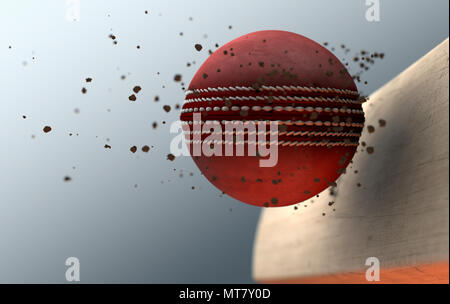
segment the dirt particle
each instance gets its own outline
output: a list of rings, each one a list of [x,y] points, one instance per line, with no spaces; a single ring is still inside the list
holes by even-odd
[[[167,158],[169,161],[174,161],[175,160],[175,156],[173,154],[169,154],[168,153]]]
[[[369,133],[371,133],[375,132],[375,128],[371,125],[368,125],[367,128]]]
[[[145,145],[141,148],[143,152],[148,153],[150,149],[151,148],[147,145]]]
[[[85,94],[87,93],[87,90],[84,86],[81,90],[82,93]]]
[[[127,98],[131,101],[136,101],[136,96],[133,94],[131,95]]]
[[[374,152],[374,147],[367,147],[366,150],[368,154],[373,154]]]
[[[104,147],[106,149],[111,149],[111,146],[107,144],[105,144]]]
[[[140,92],[141,91],[141,87],[139,86],[135,86],[133,89],[133,90],[136,94]]]
[[[131,152],[134,153],[137,151],[137,147],[136,146],[132,146],[130,149]]]
[[[180,74],[176,74],[174,77],[174,81],[176,82],[180,82],[182,79],[182,75]]]
[[[53,129],[49,126],[45,126],[43,129],[44,133],[48,133]]]
[[[66,176],[63,178],[64,182],[69,182],[73,179],[69,176]]]
[[[163,107],[164,111],[168,113],[169,111],[170,113],[171,107],[168,105],[164,105]]]
[[[197,51],[201,51],[203,47],[202,46],[201,44],[195,44],[194,46]]]
[[[377,122],[379,122],[379,126],[382,127],[386,126],[386,121],[382,119],[381,119]]]

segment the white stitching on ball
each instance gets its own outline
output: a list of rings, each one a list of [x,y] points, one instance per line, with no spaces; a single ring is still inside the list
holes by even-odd
[[[287,111],[289,112],[294,111],[301,112],[305,111],[310,112],[316,112],[320,113],[323,111],[327,112],[355,114],[364,114],[363,110],[352,109],[338,108],[328,108],[328,107],[324,109],[320,107],[300,107],[284,106],[286,107],[278,106],[273,107],[269,106],[260,107],[262,106],[254,106],[250,108],[253,111],[259,111],[263,110],[265,111],[269,111],[273,110],[278,112],[283,111]],[[199,112],[203,108],[186,108],[181,110],[181,113]],[[238,107],[240,106],[232,106],[230,110],[235,111],[240,111],[238,110],[249,111],[250,107],[246,106]],[[216,111],[229,111],[230,109],[226,106],[222,107],[214,107],[213,110]],[[207,106],[206,111],[209,112],[211,108]]]
[[[308,131],[279,131],[277,136],[341,136],[360,137],[362,133],[346,132],[330,132]],[[264,134],[266,135],[275,134],[275,132],[265,131],[240,131],[236,132],[236,131],[212,132],[211,130],[203,130],[199,131],[185,131],[185,133],[190,135],[197,134],[215,134],[222,135],[220,134],[229,135],[227,134],[236,135],[255,135],[253,134],[260,135]]]
[[[292,86],[269,86],[263,85],[259,88],[266,91],[292,91],[296,92],[301,91],[309,92],[330,93],[336,93],[347,94],[357,96],[359,95],[358,91],[349,90],[345,89],[341,89],[326,87],[328,88],[318,87]],[[231,91],[235,92],[240,90],[243,91],[257,91],[252,87],[234,86],[236,87],[221,87],[211,88],[211,87],[199,89],[187,90],[185,94],[187,95],[205,92],[219,92],[217,91],[224,92]]]
[[[231,96],[227,97],[202,97],[186,99],[183,104],[187,104],[195,102],[202,102],[225,101],[229,100],[232,101],[266,101],[264,100],[277,101],[308,102],[330,102],[360,105],[363,103],[356,100],[348,99],[344,99],[324,97],[288,96]]]
[[[318,142],[312,141],[271,141],[270,145],[293,146],[358,146],[360,143],[350,142],[338,142],[322,141]],[[255,145],[260,144],[256,141],[250,141],[246,140],[242,141],[236,141],[214,140],[205,141],[201,140],[186,140],[186,144],[203,144],[201,143],[210,144],[217,144],[221,145],[234,144],[250,144]]]
[[[323,126],[346,127],[358,127],[363,128],[365,124],[361,123],[356,123],[342,122],[340,123],[327,121],[321,122],[323,121],[305,121],[299,120],[295,121],[289,120],[281,121],[283,120],[262,120],[260,121],[256,120],[252,120],[255,122],[264,122],[268,123],[272,122],[276,122],[281,125],[289,125],[287,126],[293,125],[304,126],[302,125],[311,126],[320,126],[325,125]],[[226,124],[224,123],[229,122],[240,123],[244,121],[236,120],[223,120],[222,119],[221,124]],[[206,122],[202,120],[200,121],[195,120],[194,124],[203,124]],[[192,121],[182,121],[181,123],[185,125],[187,124],[192,125]]]

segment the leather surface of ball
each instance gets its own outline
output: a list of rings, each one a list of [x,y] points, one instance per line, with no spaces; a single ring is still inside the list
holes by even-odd
[[[260,155],[252,156],[193,156],[195,163],[210,182],[226,194],[248,204],[267,207],[279,207],[300,203],[316,195],[333,184],[345,170],[355,153],[364,123],[364,114],[356,85],[345,67],[330,51],[308,38],[291,32],[270,30],[251,33],[240,37],[219,48],[202,65],[193,78],[186,93],[186,99],[182,109],[181,118],[190,150],[192,155],[193,114],[200,114],[203,123],[210,121],[253,121],[278,122],[278,161],[274,167],[260,167]],[[202,141],[208,134],[201,134]],[[246,131],[245,140],[250,135]]]

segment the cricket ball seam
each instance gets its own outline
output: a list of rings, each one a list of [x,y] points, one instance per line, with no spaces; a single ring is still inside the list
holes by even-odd
[[[284,146],[357,146],[360,144],[357,142],[343,142],[323,141],[317,142],[319,141],[273,141],[267,144],[273,145]],[[186,140],[186,144],[217,144],[221,145],[222,144],[229,145],[233,144],[262,145],[257,141],[250,141],[246,140],[242,141],[235,141],[213,140]]]
[[[311,126],[333,126],[340,127],[338,126],[345,127],[360,127],[361,129],[365,125],[361,123],[351,123],[341,122],[339,123],[327,121],[303,121],[299,120],[295,121],[287,120],[284,121],[280,120],[251,120],[257,122],[264,122],[268,123],[275,122],[282,125],[295,125],[304,126],[302,125]],[[198,121],[182,121],[182,125],[190,125],[194,124],[195,125],[199,123],[201,124],[215,122],[213,121],[206,121],[200,120]],[[219,122],[224,125],[226,122],[241,123],[241,120],[223,120]],[[248,122],[249,120],[245,121]]]
[[[186,105],[191,103],[200,102],[225,101],[229,100],[234,101],[234,100],[241,101],[263,101],[267,100],[272,101],[285,101],[308,102],[325,102],[342,103],[360,105],[363,103],[357,100],[349,99],[332,98],[322,97],[300,96],[229,96],[227,97],[223,96],[221,97],[200,97],[196,98],[186,99],[184,103]]]
[[[212,132],[209,130],[203,130],[201,131],[186,131],[185,133],[190,135],[203,134],[207,134],[218,135],[222,134],[227,135],[229,134],[234,135],[272,135],[277,134],[280,136],[310,136],[308,135],[315,136],[351,136],[358,137],[362,134],[351,132],[328,132],[306,131],[281,131],[276,132],[264,131],[250,131],[252,132],[244,131],[240,131],[236,132],[232,131],[216,132]]]
[[[262,85],[257,89],[250,87],[239,86],[221,87],[217,87],[213,88],[211,87],[199,89],[190,89],[185,92],[186,96],[193,94],[211,92],[241,91],[256,91],[260,90],[267,91],[296,91],[294,92],[302,91],[310,93],[338,93],[359,96],[359,92],[351,90],[345,89],[318,87],[292,86],[270,86]]]
[[[239,110],[247,111],[251,110],[256,112],[260,111],[264,111],[268,112],[273,110],[278,112],[283,111],[292,112],[290,111],[303,112],[319,112],[317,113],[326,112],[340,113],[355,114],[364,114],[364,111],[356,109],[340,108],[333,108],[325,107],[327,108],[317,107],[306,107],[297,106],[299,107],[287,106],[284,107],[280,106],[271,107],[273,106],[252,106],[251,108],[248,106],[230,106],[232,107],[225,106],[219,107],[212,107],[188,108],[182,109],[181,113],[202,112],[206,111],[207,112],[213,111],[216,112],[223,111],[221,112],[236,111],[241,111]]]

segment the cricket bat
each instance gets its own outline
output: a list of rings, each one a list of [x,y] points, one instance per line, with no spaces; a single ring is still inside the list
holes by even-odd
[[[296,207],[268,208],[263,211],[258,224],[253,253],[253,277],[256,282],[267,283],[449,283],[449,42],[448,38],[373,94],[363,106],[367,118],[358,150],[343,176],[339,177],[336,189],[323,191],[319,196],[301,203]],[[379,261],[378,281],[373,275],[376,270]]]

